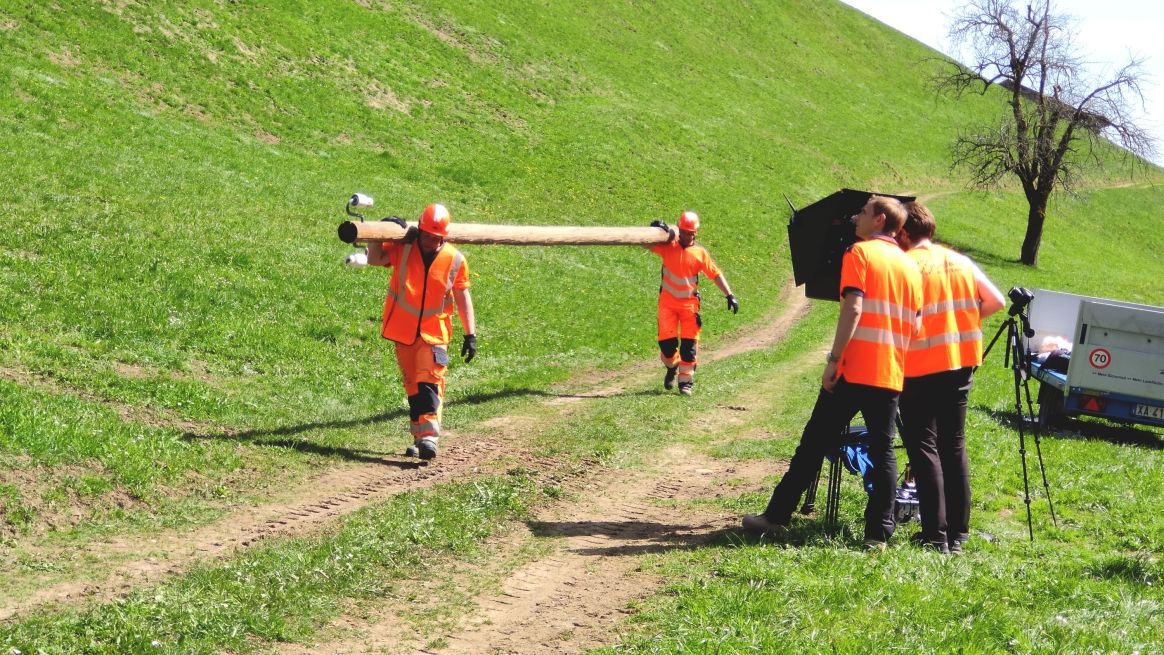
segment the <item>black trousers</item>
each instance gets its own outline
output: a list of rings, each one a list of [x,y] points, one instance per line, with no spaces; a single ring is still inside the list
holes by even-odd
[[[865,539],[887,541],[894,532],[894,503],[897,474],[896,461],[892,446],[899,392],[866,385],[849,383],[841,377],[831,393],[822,388],[788,469],[774,490],[764,515],[772,522],[786,524],[821,467],[824,455],[838,447],[843,430],[860,411],[869,434],[870,454],[874,467],[874,487],[869,496],[865,511]]]
[[[970,493],[968,462],[965,445],[965,425],[968,395],[972,385],[973,367],[954,370],[906,379],[900,401],[903,432],[902,436],[916,481],[923,537],[931,543],[946,543],[967,538],[969,533]]]

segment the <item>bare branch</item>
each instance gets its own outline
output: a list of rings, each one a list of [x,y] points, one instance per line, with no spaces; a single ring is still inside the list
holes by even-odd
[[[1072,42],[1074,32],[1071,17],[1055,13],[1050,0],[971,0],[955,17],[948,34],[967,65],[949,62],[929,80],[936,92],[959,98],[971,92],[986,96],[1001,86],[1005,110],[997,127],[959,135],[953,146],[953,166],[968,170],[972,186],[991,187],[1012,176],[1017,177],[1031,205],[1027,236],[1023,249],[1023,263],[1035,263],[1048,197],[1057,186],[1069,191],[1083,165],[1101,166],[1112,143],[1120,146],[1134,169],[1155,153],[1155,144],[1147,131],[1134,123],[1132,102],[1144,103],[1140,87],[1144,62],[1133,59],[1108,79],[1091,80]]]

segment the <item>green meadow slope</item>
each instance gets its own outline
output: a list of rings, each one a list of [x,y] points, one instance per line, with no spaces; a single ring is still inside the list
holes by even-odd
[[[1157,188],[1123,189],[1056,201],[1039,272],[1013,267],[1025,211],[1016,194],[966,195],[946,167],[946,146],[960,124],[988,116],[987,98],[957,104],[933,97],[923,86],[931,52],[838,3],[605,4],[305,2],[265,3],[72,3],[66,12],[36,5],[0,4],[4,93],[0,98],[0,143],[6,166],[0,197],[0,333],[6,425],[33,425],[7,452],[41,462],[117,456],[85,445],[94,429],[124,434],[140,430],[69,395],[113,401],[204,426],[250,429],[350,421],[397,407],[398,380],[376,329],[385,277],[381,270],[348,271],[338,264],[348,250],[333,235],[345,198],[357,189],[378,197],[377,213],[413,216],[426,202],[443,201],[462,222],[636,226],[691,206],[705,217],[701,236],[727,273],[744,305],[739,317],[728,316],[713,292],[704,311],[711,342],[741,323],[761,320],[789,278],[784,193],[800,207],[841,186],[935,194],[944,237],[997,270],[1000,284],[1055,285],[1063,269],[1074,271],[1058,287],[1149,302],[1164,300],[1141,276],[1161,270]],[[451,371],[451,397],[485,401],[537,389],[578,372],[651,357],[657,262],[636,248],[469,248],[483,357]],[[45,406],[78,404],[46,413],[73,416],[58,428],[37,420]],[[1077,228],[1102,223],[1102,242]],[[1120,271],[1104,264],[1114,259],[1139,263]],[[32,392],[20,380],[53,381]],[[120,474],[122,484],[158,473]]]

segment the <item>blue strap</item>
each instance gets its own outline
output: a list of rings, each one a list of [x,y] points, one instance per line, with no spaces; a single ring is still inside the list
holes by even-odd
[[[873,464],[869,452],[868,435],[867,430],[856,434],[851,434],[842,445],[840,450],[842,464],[850,473],[861,476],[866,493],[871,493],[873,489]],[[833,452],[825,456],[831,461],[835,461],[837,453]]]

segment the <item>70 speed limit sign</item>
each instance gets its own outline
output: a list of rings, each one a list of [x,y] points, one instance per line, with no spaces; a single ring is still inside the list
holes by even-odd
[[[1090,363],[1093,368],[1101,369],[1105,368],[1111,364],[1112,358],[1110,352],[1103,348],[1096,348],[1091,351],[1089,358]]]

